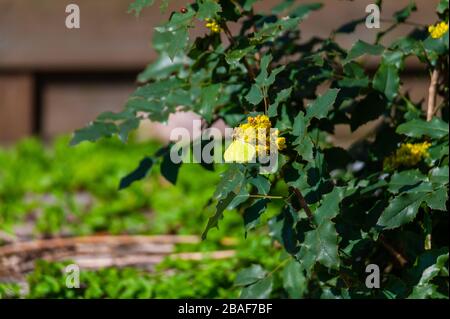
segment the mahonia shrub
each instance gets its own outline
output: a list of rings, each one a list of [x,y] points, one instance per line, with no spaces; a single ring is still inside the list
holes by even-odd
[[[256,263],[237,274],[236,285],[242,288],[241,297],[262,298],[272,297],[307,298],[448,298],[449,281],[448,276],[448,132],[448,0],[437,1],[435,20],[423,26],[408,22],[409,15],[417,9],[413,2],[395,13],[388,27],[378,33],[373,44],[358,39],[348,51],[335,41],[336,35],[353,32],[358,25],[365,23],[365,16],[337,28],[328,38],[302,39],[302,21],[324,5],[319,3],[297,4],[293,1],[282,1],[268,13],[254,11],[256,0],[196,0],[171,14],[169,21],[155,29],[152,46],[160,56],[138,76],[139,86],[130,98],[122,112],[102,114],[85,128],[76,131],[71,144],[117,135],[125,142],[130,132],[137,128],[142,119],[163,122],[175,111],[191,111],[201,116],[204,130],[220,119],[234,130],[233,141],[225,151],[226,170],[209,205],[216,209],[209,218],[203,237],[219,224],[227,210],[235,209],[242,216],[244,231],[271,237],[276,245],[285,251],[278,267],[267,269]],[[137,168],[120,182],[121,189],[145,177],[154,165],[158,165],[163,176],[175,185],[181,163],[174,163],[169,156],[170,144],[153,155],[146,155]],[[406,59],[412,57],[419,61],[429,77],[429,89],[420,101],[414,101],[401,85]],[[373,127],[370,135],[363,137],[346,149],[334,145],[330,139],[337,125],[346,125],[353,131],[370,122]],[[277,150],[278,169],[261,175],[259,162],[249,162],[256,152],[273,146]],[[258,150],[249,142],[255,139],[251,128],[269,128],[274,130]],[[410,33],[389,43],[385,36],[404,23],[414,26]],[[130,10],[138,14],[155,1],[139,0],[130,5]],[[368,72],[360,58],[370,55],[377,61],[375,72]],[[265,216],[267,206],[280,201],[282,209],[276,216]],[[380,284],[373,290],[367,275],[379,268]],[[214,165],[201,162],[205,169],[214,169]],[[201,34],[201,27],[206,27],[203,35],[193,38],[192,34]],[[236,32],[228,27],[232,24],[241,28]]]

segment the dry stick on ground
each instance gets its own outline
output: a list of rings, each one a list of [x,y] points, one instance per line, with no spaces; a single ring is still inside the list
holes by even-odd
[[[430,121],[433,117],[436,107],[437,88],[439,77],[439,71],[438,69],[434,69],[432,73],[431,78],[428,95],[427,112],[427,121]]]
[[[394,248],[385,240],[383,235],[381,234],[378,239],[379,241],[384,247],[397,261],[400,265],[401,267],[405,266],[408,262],[406,258],[404,257]]]

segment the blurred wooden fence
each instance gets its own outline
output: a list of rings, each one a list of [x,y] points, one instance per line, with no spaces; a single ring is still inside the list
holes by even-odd
[[[0,0],[0,142],[14,141],[25,136],[35,134],[45,138],[50,138],[58,134],[71,132],[76,128],[83,126],[101,112],[107,110],[116,111],[121,109],[129,93],[133,91],[135,75],[156,56],[150,45],[153,27],[166,19],[172,10],[179,10],[188,0],[172,0],[168,11],[162,15],[157,7],[146,10],[140,19],[126,13],[128,5],[132,0],[78,0],[74,1],[50,0]],[[365,16],[365,6],[373,1],[326,0],[323,10],[311,14],[310,18],[300,24],[305,39],[314,35],[326,37],[330,31],[351,20]],[[416,61],[409,61],[406,84],[417,98],[424,96],[428,80],[417,66]],[[427,24],[435,22],[434,9],[438,1],[418,0],[419,11],[410,17],[414,22]],[[65,26],[65,6],[72,2],[78,4],[81,10],[81,28],[69,30]],[[372,41],[377,30],[370,30],[361,25],[355,34],[337,38],[343,46],[349,47],[358,39]],[[385,1],[385,10],[381,15],[388,20],[392,14],[406,5],[410,0]],[[280,0],[262,0],[257,5],[267,11]],[[405,26],[392,34],[391,38],[408,32],[413,27]],[[382,28],[389,26],[389,22],[383,23]],[[308,1],[296,1],[300,4]],[[204,33],[202,29],[195,32]]]

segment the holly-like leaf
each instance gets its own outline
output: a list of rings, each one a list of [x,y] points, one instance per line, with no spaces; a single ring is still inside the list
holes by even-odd
[[[244,224],[246,231],[248,231],[254,228],[259,224],[259,220],[261,215],[266,209],[267,203],[270,201],[267,199],[260,199],[256,201],[255,201],[251,206],[245,209],[243,217],[244,219]]]
[[[441,138],[449,135],[449,124],[438,118],[434,117],[431,121],[426,121],[419,119],[414,119],[402,124],[397,127],[396,132],[410,137],[419,138],[425,135],[432,138]]]
[[[280,91],[277,95],[275,101],[269,107],[268,112],[268,116],[270,117],[274,117],[278,115],[278,107],[280,104],[280,103],[284,102],[289,99],[290,96],[292,92],[292,87]]]
[[[212,119],[214,108],[218,105],[220,92],[221,92],[221,84],[213,84],[202,88],[200,108],[198,112],[206,121],[210,122]]]
[[[236,194],[232,192],[229,192],[225,198],[219,200],[216,207],[216,211],[214,215],[209,218],[207,225],[203,233],[202,234],[202,238],[203,240],[207,238],[207,235],[210,229],[216,227],[218,228],[219,221],[223,218],[223,214],[224,212],[236,196]]]
[[[398,72],[398,68],[392,64],[382,63],[375,75],[373,81],[373,88],[384,94],[389,101],[392,101],[397,95],[400,84],[400,80]]]
[[[160,169],[161,173],[166,179],[167,180],[174,185],[176,184],[179,170],[182,164],[182,162],[178,163],[174,163],[171,158],[170,153],[171,152],[169,152],[164,155],[161,165]]]
[[[385,209],[380,217],[377,222],[378,226],[388,229],[396,228],[401,226],[412,221],[416,217],[418,210],[420,206],[424,200],[427,194],[418,192],[420,193],[406,193],[396,197],[390,201],[390,203],[386,209]]]
[[[397,172],[392,176],[388,186],[388,190],[393,193],[417,191],[417,187],[423,182],[428,182],[428,178],[424,175],[418,170],[406,170],[408,171]]]
[[[265,299],[269,298],[273,288],[273,280],[272,276],[269,276],[249,286],[243,288],[241,293],[240,298],[245,299]]]
[[[130,118],[119,124],[118,129],[118,134],[121,141],[125,143],[127,142],[129,134],[133,131],[139,128],[140,120],[139,118]]]
[[[229,52],[225,55],[225,59],[228,64],[232,66],[237,66],[241,59],[254,50],[255,46],[248,46],[248,47],[237,49],[235,49]]]
[[[436,10],[439,14],[443,14],[445,11],[449,9],[449,0],[440,0],[440,1],[436,9]]]
[[[245,97],[247,101],[254,105],[258,105],[263,99],[263,95],[261,90],[260,87],[255,84],[253,84],[249,92]]]
[[[435,264],[430,266],[424,270],[420,279],[418,283],[414,288],[412,292],[408,298],[411,299],[441,298],[448,298],[448,295],[443,294],[438,291],[438,286],[432,283],[432,281],[436,276],[442,275],[448,277],[448,263],[449,255],[448,253],[438,257]]]
[[[75,131],[74,135],[71,140],[70,145],[74,146],[84,141],[94,142],[102,138],[106,137],[110,137],[118,132],[117,126],[113,123],[95,121],[86,127]]]
[[[120,181],[119,190],[121,190],[128,187],[134,182],[142,179],[146,177],[148,173],[151,169],[154,163],[154,162],[153,158],[147,157],[142,160],[137,168],[132,172],[128,175],[126,176]]]
[[[308,121],[313,118],[320,119],[326,117],[326,116],[332,107],[336,99],[338,92],[339,94],[339,89],[329,89],[326,93],[318,97],[315,101],[308,105],[305,118]]]
[[[237,286],[246,286],[254,283],[264,278],[267,274],[267,273],[260,264],[252,264],[250,267],[243,269],[238,272],[236,276],[235,283],[233,283]]]
[[[443,166],[441,167],[436,167],[431,170],[429,174],[429,178],[432,183],[435,183],[439,185],[444,185],[449,183],[449,166]]]
[[[213,197],[216,199],[222,199],[226,197],[230,192],[234,192],[235,194],[239,193],[241,188],[242,188],[245,181],[245,175],[241,169],[241,165],[237,164],[232,164],[229,169],[222,174],[221,179],[217,186],[216,190]]]
[[[428,207],[435,210],[447,211],[447,207],[446,205],[448,198],[448,188],[446,187],[440,187],[427,194],[427,195],[424,199]]]
[[[305,160],[309,162],[310,162],[314,160],[314,145],[310,137],[306,135],[303,139],[297,138],[294,142],[295,149],[300,156]]]
[[[133,13],[137,16],[139,16],[141,12],[144,8],[154,5],[154,0],[135,0],[129,5],[128,12],[129,13],[135,12]]]
[[[331,221],[327,221],[320,224],[316,229],[309,231],[305,234],[305,239],[297,256],[297,258],[301,263],[306,271],[310,273],[316,262],[318,262],[326,267],[333,269],[338,269],[340,264],[338,252],[338,235],[334,225]]]
[[[344,64],[349,62],[365,54],[373,55],[375,56],[380,55],[384,51],[384,47],[381,45],[373,45],[368,43],[361,40],[358,40],[353,46],[348,53],[347,57],[346,58],[343,62],[345,63]]]
[[[286,266],[283,271],[283,287],[288,293],[291,298],[298,299],[303,297],[307,289],[307,280],[303,272],[303,269],[300,263],[292,259]]]
[[[290,17],[285,17],[273,23],[265,23],[261,29],[257,31],[254,35],[250,40],[252,44],[256,45],[258,44],[262,44],[268,41],[272,41],[283,33],[296,27],[297,27],[301,19],[297,17],[292,18]]]
[[[203,20],[210,18],[210,19],[215,17],[218,13],[222,11],[222,9],[220,5],[217,1],[211,0],[203,0],[198,3],[199,7],[198,11],[197,16],[198,19]]]
[[[318,226],[305,234],[305,239],[297,256],[297,258],[309,274],[317,261],[326,267],[333,269],[338,269],[339,267],[340,261],[338,253],[338,235],[335,228],[335,224],[330,220],[336,217],[340,210],[339,205],[343,198],[344,194],[344,188],[340,187],[335,187],[331,192],[324,196],[321,204],[317,210],[313,213],[315,224]]]
[[[258,194],[263,195],[267,195],[269,192],[271,187],[271,183],[267,178],[262,175],[257,175],[256,177],[250,178],[248,180],[249,183],[257,188],[258,192]]]

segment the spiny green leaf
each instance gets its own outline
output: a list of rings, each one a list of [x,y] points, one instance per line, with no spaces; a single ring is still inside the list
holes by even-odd
[[[233,283],[237,286],[246,286],[254,283],[262,279],[266,276],[267,272],[263,269],[261,265],[257,264],[253,264],[249,267],[241,270],[237,273],[235,283]]]
[[[318,209],[314,213],[314,219],[318,225],[337,216],[339,212],[339,205],[343,198],[344,194],[344,189],[341,187],[335,187],[332,192],[327,194],[323,196],[322,202]]]
[[[438,118],[434,117],[431,121],[426,121],[418,119],[414,119],[408,122],[402,124],[397,127],[396,132],[410,137],[419,138],[424,135],[433,138],[441,138],[449,135],[449,124]]]
[[[169,151],[168,153],[164,155],[161,165],[160,169],[161,173],[166,179],[167,180],[174,185],[176,184],[179,170],[182,164],[181,162],[179,163],[174,163],[171,158],[170,153]]]
[[[128,9],[128,13],[132,13],[134,10],[135,15],[138,16],[140,15],[141,11],[145,8],[153,5],[154,4],[154,0],[134,0],[134,2],[130,4]]]
[[[326,267],[333,269],[338,269],[340,264],[338,252],[338,235],[334,225],[331,221],[327,221],[320,224],[316,229],[309,231],[305,234],[305,239],[297,256],[298,259],[304,267],[309,274],[317,261]]]
[[[259,219],[261,215],[266,209],[267,203],[270,202],[268,199],[258,199],[249,207],[245,209],[243,217],[244,219],[244,224],[246,231],[248,231],[256,227],[259,223]]]
[[[254,105],[258,105],[263,99],[263,95],[261,89],[255,83],[251,88],[249,92],[245,97],[247,101]]]
[[[432,183],[435,183],[440,185],[444,185],[449,183],[449,166],[443,166],[441,167],[436,167],[431,170],[429,174],[429,178]]]
[[[286,266],[283,271],[283,287],[288,293],[291,298],[298,299],[303,297],[307,289],[307,280],[303,273],[303,269],[300,263],[292,259]]]
[[[269,298],[272,291],[273,285],[273,280],[272,276],[269,276],[249,286],[243,288],[241,294],[240,298],[245,299],[265,299]]]
[[[197,18],[203,20],[204,20],[208,18],[214,18],[218,13],[222,11],[222,9],[220,5],[217,1],[211,0],[202,0],[198,2],[199,6],[199,10],[198,8]]]
[[[236,67],[241,59],[254,50],[255,46],[250,46],[240,49],[235,49],[227,53],[226,52],[225,58],[226,62],[230,65]]]
[[[420,172],[421,171],[417,170],[410,170],[399,172],[394,173],[390,180],[388,190],[393,193],[403,192],[406,191],[411,191],[409,190],[415,191],[415,187],[423,182],[427,182],[427,177]]]
[[[239,193],[241,188],[242,188],[245,181],[245,174],[241,170],[241,166],[238,164],[232,164],[229,169],[222,174],[221,180],[217,186],[216,191],[214,194],[214,198],[218,199],[222,199],[226,197],[230,192],[234,192],[235,194]]]
[[[346,58],[343,62],[344,64],[349,62],[365,54],[374,55],[379,55],[384,51],[384,47],[380,45],[373,45],[368,43],[361,40],[358,40],[353,46],[348,53],[348,54]]]
[[[420,206],[424,200],[427,194],[425,193],[406,193],[392,199],[389,204],[380,217],[377,222],[378,226],[388,229],[396,228],[410,222],[415,218],[417,213]]]
[[[121,190],[128,187],[134,182],[142,179],[146,177],[148,173],[151,169],[154,163],[153,159],[149,157],[147,157],[142,160],[137,168],[132,172],[130,174],[126,176],[120,181],[119,190]]]
[[[216,207],[216,211],[214,215],[213,216],[209,218],[207,225],[202,235],[202,240],[206,239],[208,233],[211,228],[218,227],[219,220],[223,219],[223,214],[224,212],[232,201],[235,198],[236,194],[232,192],[229,192],[225,198],[219,200],[219,201]]]
[[[75,131],[74,135],[70,143],[73,146],[85,141],[95,142],[101,138],[106,137],[111,137],[112,135],[117,133],[117,127],[114,123],[98,122],[97,121],[92,123],[86,127]]]
[[[292,92],[292,87],[285,89],[278,92],[277,96],[273,104],[270,105],[268,111],[268,116],[271,117],[277,116],[278,112],[278,108],[279,104],[288,100]]]
[[[329,89],[326,93],[318,97],[315,101],[310,104],[307,108],[305,119],[308,121],[314,118],[320,119],[325,117],[328,113],[333,105],[340,90],[338,89]]]
[[[209,122],[211,121],[213,114],[214,108],[218,105],[219,97],[221,90],[221,84],[213,84],[202,88],[201,99],[199,114],[205,118]]]
[[[389,101],[391,101],[398,95],[398,91],[400,84],[400,80],[398,72],[398,68],[395,65],[391,64],[382,63],[375,75],[373,81],[373,88],[384,94]]]

